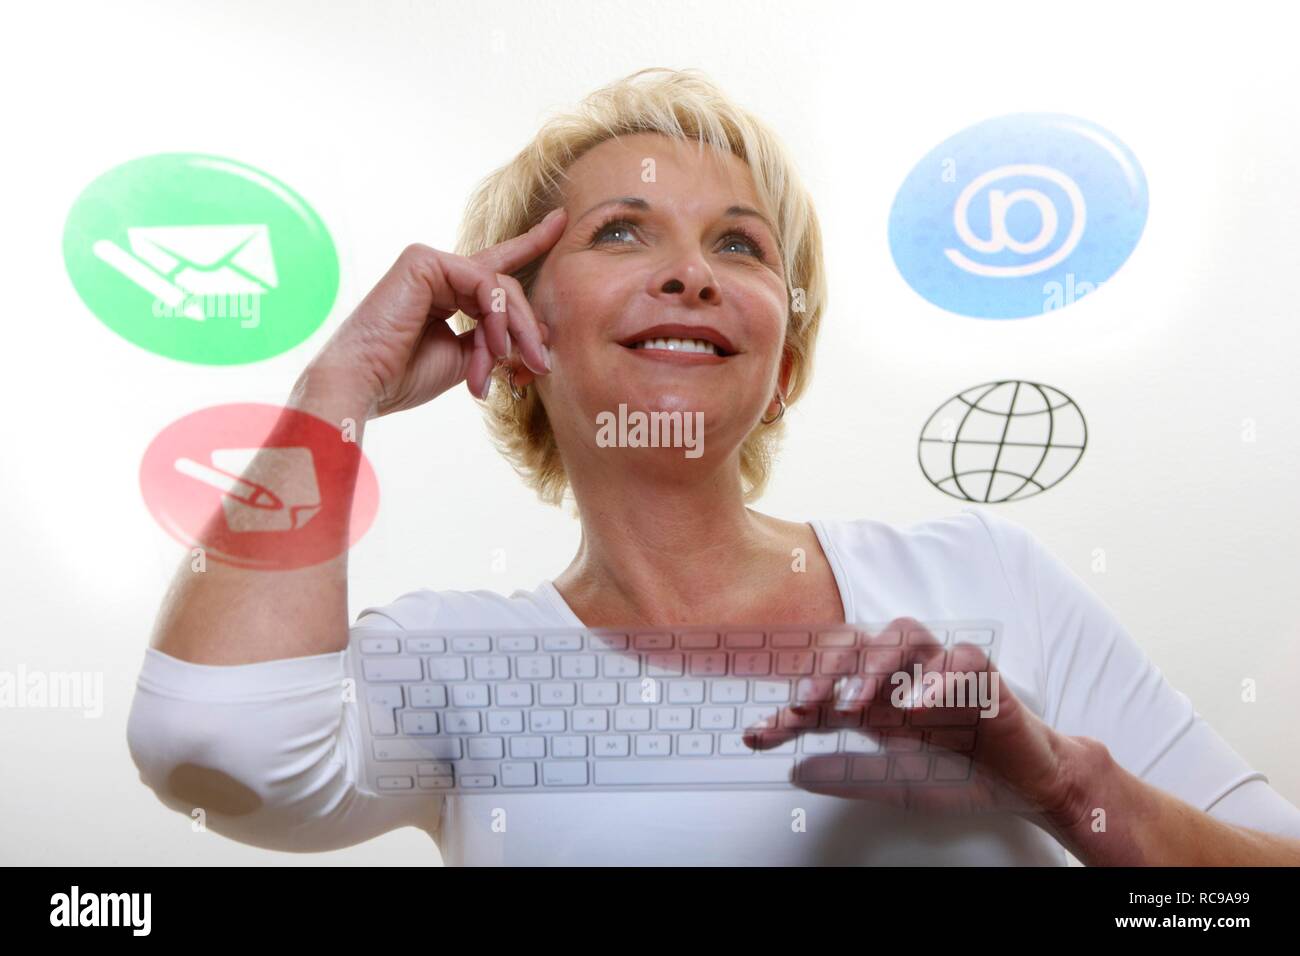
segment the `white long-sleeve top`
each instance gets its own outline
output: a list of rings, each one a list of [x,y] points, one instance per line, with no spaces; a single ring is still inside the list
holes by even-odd
[[[202,795],[208,828],[249,844],[298,852],[346,847],[399,827],[420,826],[435,840],[447,865],[523,864],[768,865],[851,864],[1064,865],[1066,854],[1044,831],[1015,816],[989,814],[960,818],[903,812],[865,799],[844,799],[800,790],[612,793],[605,792],[382,795],[363,790],[360,754],[365,743],[357,706],[342,702],[348,651],[238,666],[210,666],[186,662],[148,648],[128,725],[128,744],[143,781],[169,806],[189,815]],[[871,519],[810,521],[835,574],[847,622],[992,618],[1003,623],[997,667],[1009,688],[1051,726],[1068,735],[1090,736],[1105,743],[1119,764],[1146,781],[1227,822],[1300,838],[1300,813],[1206,723],[1186,696],[1171,686],[1102,601],[1028,531],[982,507],[966,507],[958,514],[901,528]],[[402,630],[583,626],[549,579],[531,591],[418,591],[361,612],[357,626]]]

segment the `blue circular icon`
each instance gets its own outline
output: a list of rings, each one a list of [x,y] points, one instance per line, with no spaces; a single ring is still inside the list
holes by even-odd
[[[889,229],[890,249],[902,276],[923,298],[948,311],[976,318],[1001,319],[1022,318],[1062,308],[1095,291],[1119,269],[1135,248],[1147,220],[1148,194],[1144,173],[1131,151],[1108,132],[1088,121],[1060,114],[1014,114],[978,123],[943,142],[919,162],[900,187],[891,211]]]

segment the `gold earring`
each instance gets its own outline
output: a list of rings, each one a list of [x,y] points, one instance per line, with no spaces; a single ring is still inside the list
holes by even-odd
[[[782,418],[786,409],[786,404],[783,397],[779,391],[775,396],[780,406],[778,413],[773,419],[769,420],[764,417],[761,419],[761,423],[768,425],[774,424]]]
[[[517,402],[523,401],[526,396],[526,385],[524,392],[518,389],[514,379],[515,369],[513,365],[508,367],[507,378],[509,388],[512,398]]]

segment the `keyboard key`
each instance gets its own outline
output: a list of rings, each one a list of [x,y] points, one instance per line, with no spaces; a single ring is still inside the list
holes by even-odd
[[[574,731],[593,732],[603,732],[607,730],[609,718],[607,710],[582,708],[572,711],[572,726]]]
[[[844,631],[833,631],[818,633],[816,644],[820,647],[854,647],[857,642],[857,633],[851,629]]]
[[[737,704],[746,702],[748,698],[748,682],[743,680],[724,680],[712,682],[710,701],[716,704]]]
[[[522,656],[515,659],[516,671],[516,676],[521,679],[532,680],[550,680],[553,676],[553,667],[552,658],[545,656]]]
[[[479,656],[471,659],[471,669],[474,679],[479,681],[500,680],[505,680],[510,677],[509,658],[498,656]]]
[[[459,779],[460,787],[466,789],[487,789],[495,786],[496,781],[495,776],[486,774],[472,774],[468,775],[462,775]]]
[[[451,734],[468,734],[481,732],[481,717],[479,713],[472,711],[447,711],[444,716],[445,726],[445,732]]]
[[[501,760],[504,756],[504,741],[498,737],[482,737],[467,739],[468,758],[476,760]]]
[[[461,740],[443,737],[433,737],[424,739],[414,740],[398,738],[373,741],[373,753],[376,761],[386,761],[403,760],[415,761],[432,759],[439,760],[455,760],[461,758]]]
[[[408,790],[414,788],[414,779],[408,776],[382,775],[377,777],[378,790]]]
[[[419,788],[425,790],[448,790],[452,789],[454,785],[454,781],[453,776],[440,776],[418,777],[418,784]]]
[[[679,756],[708,756],[713,754],[713,738],[712,734],[692,733],[678,735],[678,741],[677,752]]]
[[[421,762],[417,767],[417,774],[421,776],[453,776],[453,763],[445,761]]]
[[[418,681],[422,679],[422,666],[419,658],[370,658],[362,661],[364,679],[371,682]]]
[[[500,769],[502,785],[506,787],[529,787],[536,786],[537,782],[536,764],[529,762],[509,761],[501,764]]]
[[[395,711],[392,707],[381,704],[369,704],[369,712],[371,733],[377,736],[393,735],[397,733]]]
[[[430,654],[440,654],[445,652],[446,646],[445,640],[440,637],[426,637],[422,638],[407,638],[406,643],[406,650],[407,654],[425,655]]]
[[[578,758],[587,756],[588,744],[585,736],[558,735],[551,738],[551,756],[558,758]]]
[[[811,651],[805,652],[785,652],[777,655],[776,662],[776,673],[780,675],[792,676],[813,674],[817,656]]]
[[[542,781],[545,786],[585,786],[588,781],[588,772],[587,763],[580,761],[549,761],[542,764]],[[619,766],[615,763],[610,765]]]
[[[678,646],[684,650],[712,649],[719,647],[719,635],[715,633],[686,633],[679,635]]]
[[[524,728],[524,715],[522,711],[506,711],[494,710],[487,713],[487,729],[489,733],[505,734],[522,732]]]
[[[801,751],[805,754],[814,755],[833,754],[839,752],[839,732],[822,732],[805,734],[800,738],[801,744]]]
[[[372,704],[386,706],[392,708],[400,708],[403,704],[402,688],[398,686],[388,685],[369,687],[366,694],[367,701]]]
[[[825,651],[819,655],[820,659],[817,673],[825,675],[848,675],[857,672],[857,652],[852,650],[846,651]]]
[[[532,685],[523,683],[506,683],[496,685],[496,702],[499,707],[525,707],[532,706],[534,700]]]
[[[543,638],[543,650],[548,652],[557,651],[577,651],[582,649],[582,635],[552,635]]]
[[[437,656],[428,658],[429,668],[429,679],[435,681],[447,681],[462,680],[466,678],[467,674],[465,658],[442,658]]]
[[[649,730],[651,725],[651,716],[649,711],[645,709],[620,708],[615,710],[614,725],[616,730],[630,732]]]
[[[461,684],[452,686],[451,691],[452,702],[454,707],[487,707],[490,702],[489,686],[485,684]]]
[[[560,732],[566,730],[566,713],[562,710],[534,710],[529,712],[529,730],[534,733]]]
[[[689,671],[692,676],[705,677],[722,676],[727,673],[727,654],[720,653],[694,653],[689,656]]]
[[[699,728],[713,730],[726,730],[735,729],[735,709],[731,707],[713,707],[701,707],[698,716]]]
[[[566,655],[560,658],[560,678],[574,680],[592,678],[597,676],[597,659],[595,655],[585,654],[581,655]]]
[[[668,686],[667,701],[671,704],[695,704],[704,702],[705,686],[703,681],[689,681],[681,680],[669,682]]]
[[[452,643],[452,652],[457,653],[485,653],[491,651],[491,638],[486,636],[466,636],[453,638]]]
[[[627,757],[630,751],[630,738],[626,735],[599,735],[594,738],[594,752],[596,757]]]
[[[807,632],[774,632],[771,636],[768,646],[779,649],[788,648],[805,648],[810,646],[811,638]]]
[[[665,730],[687,730],[693,727],[693,710],[689,707],[663,707],[656,712],[656,729]]]
[[[638,756],[668,756],[671,752],[671,737],[667,734],[647,734],[635,737],[635,751]]]
[[[682,676],[684,672],[684,657],[680,654],[657,654],[653,653],[646,656],[646,675],[654,677],[671,676]]]
[[[430,685],[416,685],[407,689],[410,700],[410,708],[439,708],[447,706],[447,693],[445,687]]]
[[[577,695],[574,683],[545,683],[538,686],[538,700],[540,705],[554,707],[572,706],[576,703]]]
[[[405,734],[417,735],[438,734],[437,714],[407,711],[402,713],[402,729]]]
[[[636,657],[625,656],[617,654],[603,656],[602,665],[602,677],[618,679],[640,676],[640,659]]]
[[[771,673],[772,661],[772,654],[765,652],[742,652],[735,656],[733,673],[738,676],[765,676]]]
[[[497,639],[498,650],[502,652],[534,652],[537,648],[537,639],[533,636],[502,636]]]
[[[752,757],[736,759],[612,761],[595,763],[595,783],[599,785],[624,786],[632,785],[773,783],[787,781],[794,764],[793,759]]]
[[[618,685],[611,682],[584,682],[581,686],[580,694],[583,705],[598,705],[611,706],[619,703]]]
[[[730,649],[750,649],[761,648],[765,646],[765,635],[761,632],[736,632],[727,634],[724,640],[724,646]]]
[[[511,756],[515,758],[541,758],[546,756],[545,737],[512,737],[509,742]]]
[[[397,638],[365,638],[360,641],[361,654],[396,654],[400,652],[400,646]]]
[[[655,634],[643,634],[635,636],[633,643],[633,648],[640,651],[663,650],[670,650],[673,646],[673,634],[661,633]]]

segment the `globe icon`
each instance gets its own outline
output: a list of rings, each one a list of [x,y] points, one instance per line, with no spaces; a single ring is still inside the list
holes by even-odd
[[[959,500],[988,504],[1023,499],[1041,493],[1061,481],[1079,462],[1086,446],[1087,428],[1082,414],[1073,400],[1059,390],[1039,383],[1014,380],[985,383],[971,388],[948,400],[930,416],[923,428],[918,447],[918,462],[927,479],[939,490]]]

